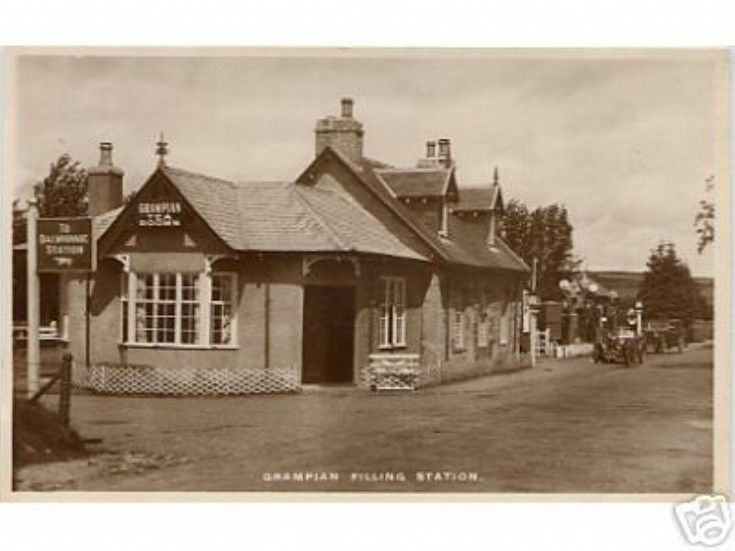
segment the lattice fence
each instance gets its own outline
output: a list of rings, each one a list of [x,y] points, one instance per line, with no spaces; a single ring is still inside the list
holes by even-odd
[[[72,381],[75,386],[104,394],[200,395],[235,395],[297,392],[301,389],[298,371],[294,368],[261,370],[225,368],[189,368],[183,367],[171,369],[140,365],[121,365],[101,363],[88,367],[78,364],[74,366]]]
[[[368,365],[363,368],[361,375],[361,386],[373,390],[393,390],[410,391],[425,385],[437,375],[431,365],[420,365],[418,354],[371,354]]]

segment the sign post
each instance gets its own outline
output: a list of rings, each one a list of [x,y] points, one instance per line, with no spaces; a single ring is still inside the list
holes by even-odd
[[[531,363],[532,368],[536,366],[537,360],[538,335],[537,324],[539,305],[538,295],[530,294],[528,296],[529,310],[529,321],[530,341]]]
[[[40,314],[39,279],[37,271],[37,250],[35,246],[37,233],[37,226],[38,214],[37,199],[32,198],[27,201],[28,205],[27,220],[27,339],[27,397],[31,397],[40,389],[40,345],[39,336]]]
[[[87,217],[77,218],[39,218],[37,236],[38,258],[38,273],[87,273],[94,272],[96,267],[96,250],[92,232],[92,219]]]
[[[90,277],[96,268],[96,241],[93,234],[92,219],[88,217],[66,218],[38,218],[35,206],[31,207],[29,202],[28,266],[29,274],[29,389],[31,385],[31,335],[35,339],[38,352],[38,273],[86,274],[85,287],[85,360],[88,366],[90,359],[89,349],[90,343]],[[36,310],[35,326],[31,326],[31,304]],[[38,370],[33,372],[35,389],[38,385]]]

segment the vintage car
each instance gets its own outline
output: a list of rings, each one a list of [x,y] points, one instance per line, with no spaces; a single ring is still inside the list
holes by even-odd
[[[652,351],[658,353],[666,352],[670,349],[674,349],[680,354],[686,345],[684,334],[684,327],[680,320],[673,320],[651,320],[647,321],[644,327],[644,332],[647,351]]]
[[[645,341],[633,331],[628,329],[621,329],[616,332],[608,332],[594,345],[592,358],[595,363],[622,363],[628,366],[634,363],[643,363],[645,348]]]

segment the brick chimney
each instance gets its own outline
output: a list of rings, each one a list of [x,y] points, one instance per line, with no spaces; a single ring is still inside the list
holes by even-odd
[[[88,216],[95,216],[121,206],[123,202],[122,181],[124,172],[113,164],[112,153],[113,145],[109,142],[100,142],[100,160],[98,165],[88,169]]]
[[[353,118],[354,101],[350,98],[342,98],[341,103],[341,117],[330,116],[318,120],[315,131],[316,136],[315,143],[315,151],[317,156],[328,146],[338,150],[351,161],[357,163],[363,159],[363,138],[364,132],[362,123]]]

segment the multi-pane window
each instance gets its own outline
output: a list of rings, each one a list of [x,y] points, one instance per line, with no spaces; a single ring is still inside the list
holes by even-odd
[[[180,326],[180,342],[183,344],[196,344],[198,340],[199,299],[199,277],[195,274],[181,274],[181,291],[180,314],[181,325]]]
[[[453,325],[452,323],[453,347],[458,350],[462,350],[465,349],[465,315],[463,310],[459,309],[454,310]]]
[[[201,273],[138,273],[124,276],[122,303],[123,342],[140,344],[191,345],[223,345],[234,344],[233,333],[235,295],[235,274],[217,273],[211,275],[211,288],[204,284],[209,283]],[[203,317],[203,313],[209,313],[209,327]]]
[[[232,320],[234,289],[234,274],[223,274],[212,274],[211,301],[211,340],[212,344],[230,344],[232,341]]]
[[[484,312],[480,314],[477,325],[477,346],[480,348],[484,348],[488,347],[489,341],[489,325],[487,316]]]
[[[171,343],[176,342],[176,311],[177,289],[177,279],[176,274],[157,274],[157,293],[155,305],[156,334],[153,342],[164,343]]]
[[[405,346],[406,341],[405,278],[385,277],[380,280],[381,286],[380,313],[379,344],[381,348]]]
[[[134,342],[160,344],[181,342],[177,321],[177,303],[181,298],[181,288],[179,275],[174,273],[151,273],[149,274],[136,274],[135,280],[134,301],[135,324],[134,329]]]

